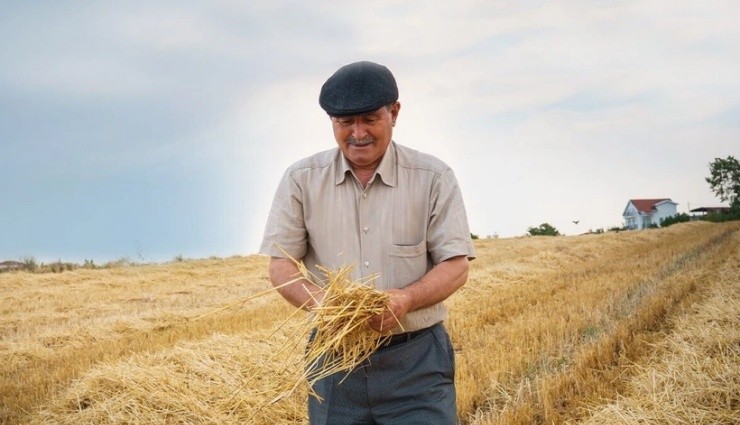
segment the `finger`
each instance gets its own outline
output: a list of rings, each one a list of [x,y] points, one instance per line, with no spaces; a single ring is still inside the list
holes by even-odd
[[[368,323],[373,330],[379,331],[381,328],[383,322],[383,318],[382,315],[378,314],[371,317],[368,321]]]
[[[381,332],[389,330],[393,328],[395,320],[389,320],[389,315],[383,314],[378,315],[374,316],[370,319],[369,323],[372,329],[376,331]]]
[[[381,331],[389,331],[396,327],[397,323],[397,322],[393,316],[388,316],[390,317],[385,317],[381,324]]]

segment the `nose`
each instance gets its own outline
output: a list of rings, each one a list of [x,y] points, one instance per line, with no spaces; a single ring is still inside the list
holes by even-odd
[[[356,120],[352,125],[352,136],[359,140],[363,139],[368,133],[365,124],[360,121],[362,120]]]

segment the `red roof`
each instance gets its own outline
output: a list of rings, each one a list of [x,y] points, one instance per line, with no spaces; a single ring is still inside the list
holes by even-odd
[[[666,201],[671,201],[671,198],[662,198],[658,199],[631,199],[630,201],[635,207],[639,212],[649,213],[653,210],[655,205],[661,202]]]

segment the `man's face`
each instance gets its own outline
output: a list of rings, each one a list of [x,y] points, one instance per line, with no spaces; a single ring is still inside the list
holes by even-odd
[[[331,118],[334,135],[340,149],[355,169],[374,170],[380,162],[392,138],[392,130],[400,108],[400,103],[396,102],[389,106],[384,106],[372,112],[366,114]]]

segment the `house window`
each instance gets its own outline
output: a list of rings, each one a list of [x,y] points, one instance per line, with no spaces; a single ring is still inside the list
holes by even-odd
[[[632,216],[628,216],[627,218],[626,216],[626,227],[630,229],[635,229],[636,227],[636,217]]]

